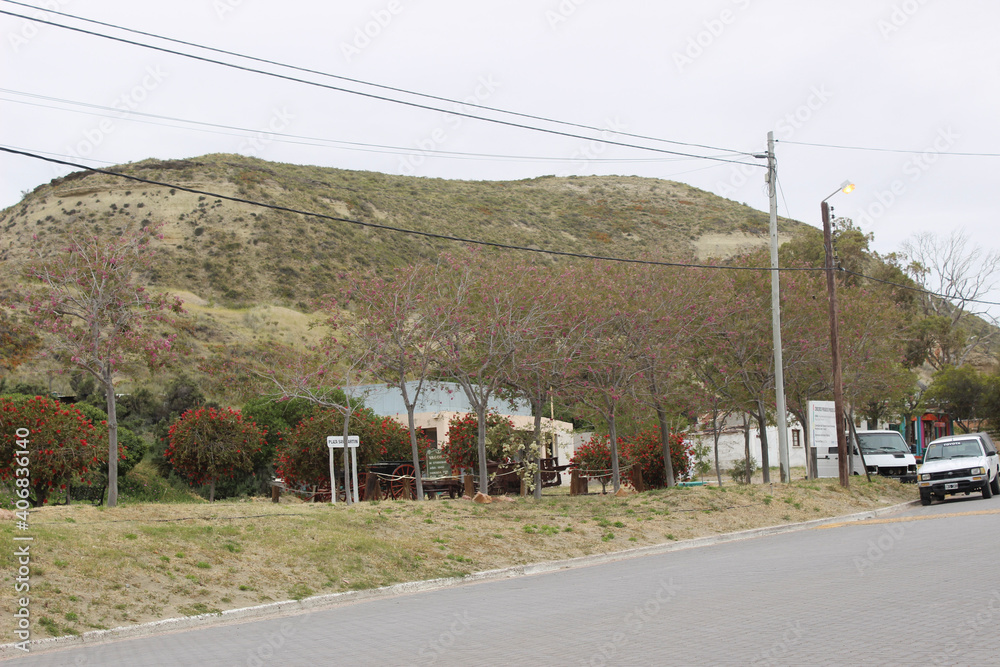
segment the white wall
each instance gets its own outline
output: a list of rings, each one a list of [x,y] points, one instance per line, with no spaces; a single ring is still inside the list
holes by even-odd
[[[441,410],[436,412],[414,413],[415,428],[435,428],[437,432],[437,446],[442,447],[448,443],[449,423],[453,418],[464,416],[465,412]],[[572,431],[573,427],[571,423],[545,418],[542,422],[542,428],[543,440],[550,433],[555,432],[557,445],[562,451],[564,444],[572,441]],[[503,414],[513,422],[515,430],[534,431],[534,417],[512,414]],[[387,415],[405,426],[408,424],[406,412]]]
[[[745,455],[744,436],[742,430],[735,432],[731,431],[721,434],[719,444],[719,463],[723,473],[730,468],[735,461],[742,460]],[[793,447],[793,440],[792,431],[802,428],[795,424],[788,429],[789,464],[793,467],[806,467],[805,446]],[[780,460],[778,449],[778,435],[776,426],[767,427],[769,463],[771,467],[778,468]],[[752,428],[750,433],[751,439],[750,445],[751,455],[759,467],[762,463],[761,448],[761,440],[757,429]],[[688,435],[689,439],[695,442],[700,442],[708,446],[712,450],[714,443],[713,434],[711,430]],[[714,449],[710,455],[710,460],[714,463]],[[804,436],[800,434],[799,443],[804,443]]]

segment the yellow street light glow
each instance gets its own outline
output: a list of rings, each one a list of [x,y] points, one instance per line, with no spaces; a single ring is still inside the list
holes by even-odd
[[[852,192],[855,188],[855,185],[849,180],[845,180],[838,189],[821,201],[825,202],[839,192],[848,193]]]

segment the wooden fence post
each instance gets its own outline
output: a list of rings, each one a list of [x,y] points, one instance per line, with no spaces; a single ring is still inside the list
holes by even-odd
[[[570,495],[579,495],[579,471],[576,469],[572,469],[571,472]]]
[[[644,484],[641,469],[639,462],[632,465],[632,478],[633,486],[636,492],[642,492],[646,490]]]
[[[370,501],[375,501],[380,499],[381,491],[380,481],[378,475],[374,472],[369,472],[366,481],[364,494],[364,499]]]

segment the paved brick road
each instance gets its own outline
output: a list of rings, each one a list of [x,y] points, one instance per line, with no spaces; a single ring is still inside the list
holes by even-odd
[[[349,605],[310,614],[196,630],[32,656],[6,663],[12,665],[124,666],[167,665],[573,665],[992,665],[1000,662],[1000,499],[959,501],[911,510],[885,521],[803,531],[516,579],[478,584]]]

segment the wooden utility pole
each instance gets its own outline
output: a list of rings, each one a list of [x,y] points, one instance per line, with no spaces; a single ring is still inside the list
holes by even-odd
[[[821,203],[826,259],[825,263],[829,308],[831,355],[833,371],[833,383],[840,483],[844,488],[849,487],[849,454],[847,446],[845,430],[841,361],[839,352],[838,313],[835,278],[834,273],[832,235],[829,206],[825,198]]]

